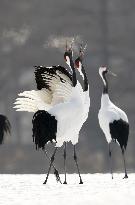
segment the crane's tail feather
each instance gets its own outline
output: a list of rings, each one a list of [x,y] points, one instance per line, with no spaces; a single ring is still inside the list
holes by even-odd
[[[36,149],[42,148],[43,150],[45,147],[46,143],[51,142],[54,140],[56,141],[57,125],[57,121],[54,116],[50,115],[47,111],[41,110],[39,111],[38,111],[34,114],[32,122],[33,126],[33,140],[36,146]]]
[[[4,135],[8,133],[11,134],[11,126],[9,121],[6,116],[2,115],[0,115],[0,144],[2,144],[4,139]]]

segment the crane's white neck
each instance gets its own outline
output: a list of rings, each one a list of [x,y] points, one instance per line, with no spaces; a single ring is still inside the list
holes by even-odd
[[[71,70],[72,70],[72,79],[73,87],[75,87],[77,83],[76,74],[73,61],[72,59],[72,55],[70,59],[67,55],[66,57],[66,62]]]
[[[103,82],[104,86],[106,86],[106,82],[103,76],[103,73],[100,75]]]
[[[69,67],[72,74],[72,70],[69,57],[66,56],[66,63]]]
[[[88,82],[87,75],[85,71],[84,66],[80,63],[79,62],[79,66],[78,70],[83,79],[84,83],[84,87],[83,90],[84,92],[88,91],[89,87]]]
[[[78,70],[84,81],[84,74],[82,72],[81,68],[79,66]]]
[[[102,94],[101,101],[101,105],[102,109],[104,106],[105,108],[111,104],[111,102],[108,94],[106,93],[107,94]]]

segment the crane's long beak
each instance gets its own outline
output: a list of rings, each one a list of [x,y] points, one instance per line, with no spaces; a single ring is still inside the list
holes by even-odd
[[[113,76],[116,77],[117,77],[117,75],[109,70],[108,69],[108,73]]]

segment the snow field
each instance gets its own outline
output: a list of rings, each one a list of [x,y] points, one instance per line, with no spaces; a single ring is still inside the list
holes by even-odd
[[[83,174],[82,177],[84,184],[79,186],[79,179],[77,174],[68,174],[67,179],[68,185],[64,185],[56,182],[54,175],[51,174],[47,183],[49,184],[43,185],[46,175],[36,175],[30,174],[20,175],[16,175],[0,174],[0,205],[60,205],[105,205],[113,205],[117,204],[122,205],[126,205],[130,204],[131,205],[135,203],[135,174],[129,174],[129,179],[123,179],[124,174],[114,174],[114,179],[112,180],[110,174]],[[60,175],[63,182],[64,180],[64,175]]]

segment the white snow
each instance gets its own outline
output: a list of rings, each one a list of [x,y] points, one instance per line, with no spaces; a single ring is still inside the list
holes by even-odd
[[[125,174],[114,174],[114,178],[112,181],[110,174],[83,174],[82,177],[84,182],[83,186],[78,184],[79,180],[77,174],[68,174],[67,177],[68,185],[65,185],[57,183],[53,175],[50,175],[47,185],[43,185],[44,180],[46,175],[34,175],[30,174],[20,175],[12,175],[0,174],[0,205],[59,205],[57,204],[66,205],[110,205],[118,204],[121,205],[125,205],[129,204],[131,205],[135,203],[135,174],[129,174],[129,179],[122,179]],[[60,175],[62,180],[64,179],[64,175]]]

